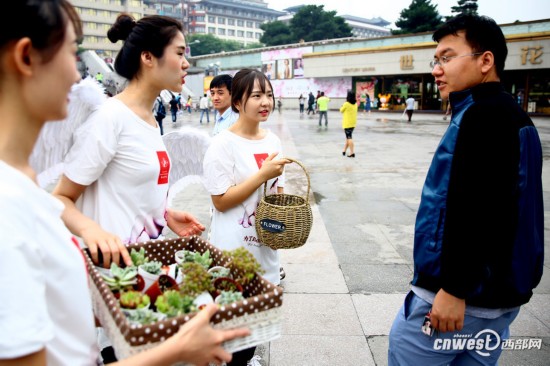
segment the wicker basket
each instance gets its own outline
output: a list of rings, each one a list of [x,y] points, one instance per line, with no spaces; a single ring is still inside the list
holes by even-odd
[[[250,283],[244,286],[247,298],[231,305],[222,306],[212,319],[212,327],[222,329],[229,329],[237,327],[248,327],[252,333],[248,336],[224,342],[223,346],[227,351],[232,353],[274,340],[281,336],[282,328],[282,289],[272,284],[257,274]],[[113,294],[106,284],[86,252],[84,252],[89,273],[94,312],[104,328],[107,335],[112,342],[118,358],[125,358],[156,346],[177,332],[179,327],[191,319],[195,314],[189,314],[156,322],[149,325],[138,325],[128,322]],[[226,265],[228,260],[221,251],[200,237],[189,237],[165,240],[157,240],[129,245],[127,250],[144,248],[149,259],[161,261],[165,266],[174,262],[174,253],[179,250],[186,249],[203,253],[209,249],[214,265]]]
[[[310,178],[306,169],[299,161],[286,157],[284,158],[298,164],[304,170],[307,180],[307,192],[305,197],[286,194],[273,194],[268,196],[266,190],[267,184],[264,184],[264,194],[256,210],[256,216],[255,225],[258,237],[261,243],[273,249],[289,249],[301,247],[306,242],[310,232],[312,224],[312,211],[309,203],[310,183]]]

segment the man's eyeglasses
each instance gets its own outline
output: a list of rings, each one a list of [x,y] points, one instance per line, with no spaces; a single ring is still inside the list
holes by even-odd
[[[431,69],[436,68],[434,67],[438,66],[442,68],[451,60],[457,58],[465,57],[470,56],[475,56],[483,54],[483,52],[475,52],[477,53],[472,53],[468,54],[453,56],[442,56],[438,59],[439,58],[434,58],[431,62],[430,60],[430,65]]]

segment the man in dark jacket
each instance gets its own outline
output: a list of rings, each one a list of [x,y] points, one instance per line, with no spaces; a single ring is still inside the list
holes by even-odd
[[[528,302],[542,275],[543,253],[542,149],[537,132],[531,120],[502,87],[500,81],[507,53],[506,41],[499,26],[490,18],[471,15],[462,15],[449,20],[434,33],[433,39],[438,43],[431,66],[442,99],[449,98],[452,108],[452,120],[436,151],[426,179],[416,220],[414,244],[414,273],[412,288],[394,322],[390,334],[389,365],[438,365],[457,364],[496,365],[502,350],[502,342],[509,338],[509,326],[518,314],[520,306]]]

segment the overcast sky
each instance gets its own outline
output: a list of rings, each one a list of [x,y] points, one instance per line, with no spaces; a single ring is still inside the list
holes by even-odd
[[[338,15],[353,15],[365,18],[381,17],[391,23],[391,27],[395,28],[394,23],[399,17],[402,10],[409,7],[412,0],[337,0],[266,0],[270,9],[281,10],[293,6],[305,4],[318,5],[324,5],[324,9],[328,11],[336,10]],[[550,0],[478,0],[478,14],[490,16],[499,24],[510,23],[517,20],[524,21],[544,19],[550,18]],[[437,9],[441,15],[451,15],[451,7],[457,5],[458,0],[432,0],[431,4],[437,4]]]

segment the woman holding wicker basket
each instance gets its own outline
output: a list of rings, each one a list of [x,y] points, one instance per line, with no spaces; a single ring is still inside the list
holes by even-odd
[[[272,193],[283,193],[284,181],[284,167],[290,160],[277,158],[281,151],[281,141],[273,132],[259,127],[262,122],[266,121],[274,109],[275,99],[270,81],[263,73],[250,69],[242,69],[233,77],[231,97],[232,110],[240,114],[238,120],[231,127],[214,137],[204,159],[204,179],[206,188],[211,195],[214,208],[211,227],[210,240],[217,247],[226,250],[231,250],[241,246],[247,248],[261,264],[267,280],[275,284],[280,282],[280,272],[279,257],[277,251],[265,246],[259,241],[255,226],[255,210],[262,196],[263,184],[267,184],[268,191]],[[229,365],[244,365],[254,354],[253,348],[234,355],[235,360]]]

